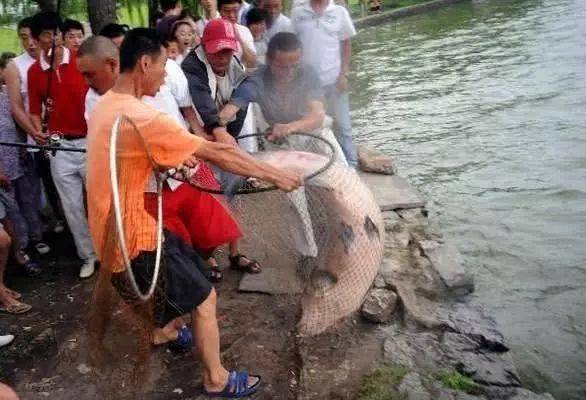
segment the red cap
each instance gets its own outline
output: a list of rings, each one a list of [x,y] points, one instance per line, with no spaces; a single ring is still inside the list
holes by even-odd
[[[207,53],[216,53],[222,50],[229,49],[234,51],[238,51],[238,42],[234,30],[234,26],[229,22],[223,19],[213,19],[208,22],[204,29],[201,41]]]

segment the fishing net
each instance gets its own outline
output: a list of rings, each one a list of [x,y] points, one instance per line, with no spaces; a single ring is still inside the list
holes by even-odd
[[[301,334],[314,335],[320,333],[359,307],[377,272],[383,255],[384,229],[381,212],[371,192],[361,180],[355,170],[348,168],[338,155],[337,160],[321,173],[307,180],[303,188],[288,194],[277,191],[258,193],[247,196],[237,196],[228,204],[244,230],[244,239],[252,255],[264,261],[265,268],[293,268],[303,290],[302,303],[302,316],[298,326]],[[271,143],[260,138],[259,148],[265,150],[254,154],[258,158],[275,166],[296,171],[304,176],[316,170],[337,154],[335,142],[334,147],[324,146],[323,142],[314,138],[295,135],[279,143]]]

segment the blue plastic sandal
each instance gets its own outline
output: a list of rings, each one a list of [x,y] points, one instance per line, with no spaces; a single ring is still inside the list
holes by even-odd
[[[192,348],[193,342],[193,336],[191,330],[186,326],[185,326],[179,330],[177,339],[169,343],[169,349],[175,352],[181,353],[188,351]]]
[[[257,382],[251,386],[248,386],[248,382],[249,374],[244,371],[240,372],[234,371],[230,371],[227,384],[221,392],[209,392],[204,389],[203,394],[209,397],[236,398],[240,398],[249,396],[255,393],[258,389],[261,382],[261,376],[249,375],[252,377],[258,378]]]

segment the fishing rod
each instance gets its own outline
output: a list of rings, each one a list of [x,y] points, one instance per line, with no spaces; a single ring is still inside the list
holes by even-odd
[[[85,153],[87,149],[74,148],[66,147],[62,146],[58,143],[50,141],[50,144],[46,145],[39,145],[23,143],[14,142],[0,141],[0,146],[7,146],[14,147],[31,149],[44,150],[49,152],[53,155],[55,155],[57,151],[64,151]]]
[[[51,85],[52,81],[53,73],[55,69],[54,67],[56,48],[56,42],[58,34],[59,26],[60,25],[56,25],[53,31],[53,38],[51,48],[50,61],[48,70],[49,74],[47,78],[47,82],[46,101],[48,101],[50,97]],[[44,119],[43,123],[47,128],[50,117],[50,113],[46,110]],[[56,12],[60,20],[60,15],[62,0],[57,0],[57,5]],[[58,74],[58,66],[56,69]]]

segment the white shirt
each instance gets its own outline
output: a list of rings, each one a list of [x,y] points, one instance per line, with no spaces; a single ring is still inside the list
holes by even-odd
[[[246,15],[251,8],[253,8],[251,4],[245,1],[242,1],[238,16],[238,22],[241,24],[245,26],[247,25],[246,20]]]
[[[180,108],[192,106],[187,79],[181,69],[173,60],[168,59],[165,66],[166,75],[164,83],[154,97],[146,96],[142,98],[143,102],[152,106],[156,109],[160,111],[168,114],[184,127],[187,129],[188,125],[180,112]]]
[[[20,81],[20,90],[21,96],[27,113],[29,109],[28,96],[28,71],[31,66],[35,63],[36,59],[30,56],[28,52],[25,52],[20,55],[14,58],[13,61],[18,70]]]
[[[294,9],[291,16],[292,26],[302,42],[303,48],[304,61],[316,69],[324,86],[332,85],[336,82],[341,70],[341,49],[340,42],[354,36],[356,32],[348,11],[343,7],[330,2],[321,16],[316,13],[309,4]]]
[[[28,92],[28,71],[33,64],[35,63],[36,59],[30,56],[26,51],[20,55],[16,57],[12,60],[17,68],[19,74],[20,84],[20,88],[21,98],[23,102],[25,111],[28,113],[29,109]],[[33,138],[27,135],[27,144],[36,144]],[[34,152],[33,149],[32,149],[28,151]]]
[[[275,35],[280,32],[294,32],[292,24],[290,19],[286,16],[280,13],[277,18],[266,32],[267,42]]]
[[[93,109],[100,99],[101,97],[94,89],[90,87],[87,92],[85,98],[85,108],[84,117],[86,121],[87,124],[89,121],[90,116]]]
[[[238,24],[234,24],[235,28],[240,38],[244,44],[246,46],[256,55],[256,51],[254,43],[254,39],[248,27]],[[238,50],[234,55],[240,60],[242,60],[243,51],[240,42],[238,42]]]
[[[203,16],[198,20],[195,22],[196,30],[197,35],[201,38],[203,36],[203,32],[205,27],[209,21],[209,19],[207,19]],[[219,12],[216,12],[215,18],[211,18],[214,19],[221,18]]]

